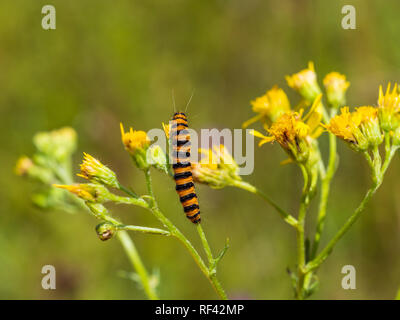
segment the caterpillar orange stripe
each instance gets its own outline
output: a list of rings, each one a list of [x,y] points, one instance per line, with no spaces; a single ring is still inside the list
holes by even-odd
[[[173,153],[172,157],[173,161],[174,179],[176,183],[176,190],[180,198],[180,202],[182,203],[186,216],[194,223],[198,223],[201,221],[198,200],[195,190],[191,169],[190,158],[190,135],[187,129],[188,127],[187,116],[182,112],[175,113],[171,122],[170,131],[171,142]]]

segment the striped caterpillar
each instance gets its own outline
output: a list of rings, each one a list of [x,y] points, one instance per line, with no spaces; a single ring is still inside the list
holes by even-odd
[[[181,112],[177,112],[173,116],[170,129],[170,133],[173,156],[173,163],[174,179],[176,183],[176,190],[180,198],[180,202],[182,203],[186,216],[194,223],[198,223],[201,221],[198,200],[193,181],[190,159],[190,135],[188,129],[188,122],[185,113]]]

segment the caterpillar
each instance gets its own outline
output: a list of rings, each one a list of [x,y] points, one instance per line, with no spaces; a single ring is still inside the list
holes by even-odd
[[[201,221],[198,199],[196,193],[192,175],[190,159],[190,135],[188,129],[188,122],[185,113],[181,112],[174,113],[171,123],[170,130],[171,143],[173,154],[172,158],[173,162],[174,179],[176,184],[176,190],[180,198],[180,202],[182,203],[186,217],[192,222],[196,224]]]

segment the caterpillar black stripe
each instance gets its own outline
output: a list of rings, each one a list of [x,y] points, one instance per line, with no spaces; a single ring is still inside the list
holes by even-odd
[[[174,114],[170,128],[171,132],[170,133],[172,150],[174,177],[176,184],[176,190],[178,194],[186,215],[193,223],[199,223],[201,220],[198,199],[196,194],[191,170],[190,157],[190,135],[188,129],[188,123],[186,115],[182,111]]]

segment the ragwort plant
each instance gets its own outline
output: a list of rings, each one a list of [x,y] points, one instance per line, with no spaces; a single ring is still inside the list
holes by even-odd
[[[400,96],[396,84],[391,91],[389,83],[385,94],[380,86],[377,106],[361,106],[351,112],[346,106],[346,92],[349,86],[345,76],[335,72],[329,73],[323,80],[326,96],[326,103],[322,100],[323,95],[312,62],[308,68],[286,78],[288,85],[300,94],[301,102],[293,109],[284,91],[276,86],[251,102],[255,116],[243,124],[243,129],[256,122],[262,123],[265,134],[252,129],[252,134],[261,139],[258,146],[276,141],[288,155],[288,159],[281,164],[294,163],[301,170],[304,180],[297,216],[290,214],[259,189],[242,179],[239,173],[239,167],[227,149],[222,145],[207,149],[199,149],[202,158],[190,166],[194,181],[219,189],[229,186],[239,188],[260,196],[279,213],[283,220],[293,228],[297,236],[297,260],[296,271],[289,271],[296,299],[306,299],[318,288],[317,270],[330,254],[337,243],[360,216],[368,202],[382,183],[386,171],[400,144]],[[217,265],[228,249],[228,240],[220,253],[214,257],[201,224],[195,225],[208,260],[204,260],[192,244],[165,215],[159,207],[152,187],[151,168],[173,177],[169,158],[159,146],[153,145],[144,131],[124,130],[121,123],[122,141],[137,168],[143,172],[147,187],[147,194],[139,196],[133,190],[122,185],[114,172],[91,155],[85,154],[78,175],[89,183],[76,183],[72,177],[71,158],[76,146],[76,134],[70,127],[47,133],[39,133],[33,138],[37,151],[33,158],[21,157],[16,168],[18,174],[27,176],[40,182],[42,189],[33,196],[33,201],[41,207],[60,208],[70,211],[86,210],[102,222],[95,228],[100,240],[107,240],[115,236],[120,241],[136,272],[135,278],[141,285],[149,299],[158,299],[156,289],[159,282],[157,275],[149,275],[133,242],[127,232],[131,231],[177,238],[189,252],[220,298],[227,299],[226,294],[217,277]],[[324,247],[319,249],[324,228],[331,183],[338,166],[336,144],[337,137],[344,141],[350,148],[364,157],[370,168],[372,183],[360,204],[343,225]],[[105,206],[107,202],[121,203],[141,207],[150,211],[161,224],[162,228],[126,225],[114,217]],[[312,242],[304,237],[310,202],[315,198],[319,187],[319,204],[316,228]],[[325,132],[329,134],[329,151],[327,164],[322,158],[317,139]],[[162,125],[168,140],[170,130],[169,125]],[[113,190],[121,191],[125,196],[118,195]],[[65,193],[62,189],[70,191]]]
[[[253,131],[254,136],[261,138],[260,144],[276,141],[288,155],[288,159],[285,163],[294,162],[301,170],[304,181],[297,219],[288,214],[282,217],[295,229],[297,236],[297,272],[290,272],[296,299],[304,299],[311,295],[318,286],[317,270],[330,254],[337,243],[360,216],[368,202],[382,183],[385,174],[392,159],[400,145],[400,96],[396,84],[391,91],[389,83],[385,94],[380,86],[377,106],[360,106],[351,113],[346,105],[346,92],[350,84],[344,75],[334,72],[327,74],[323,80],[326,94],[327,105],[322,102],[322,91],[318,83],[313,63],[310,61],[308,68],[286,78],[288,85],[298,93],[302,99],[297,107],[292,109],[286,95],[282,89],[274,87],[264,95],[251,102],[253,111],[258,115],[242,124],[246,127],[260,120],[267,134]],[[336,146],[337,137],[344,141],[350,148],[364,157],[370,168],[372,183],[358,207],[322,250],[319,250],[321,238],[324,228],[331,182],[338,166]],[[307,214],[310,204],[316,193],[318,182],[320,183],[319,209],[317,219],[317,225],[312,242],[305,239],[305,231]],[[322,159],[317,140],[323,131],[327,131],[329,135],[329,154],[327,163]],[[384,150],[379,149],[382,144]],[[384,158],[380,155],[384,151]]]
[[[202,257],[186,236],[166,217],[159,207],[154,194],[150,170],[153,167],[167,174],[171,171],[166,155],[158,145],[150,146],[151,142],[147,135],[144,131],[135,131],[131,128],[127,133],[121,124],[122,141],[135,166],[143,172],[147,188],[147,194],[139,196],[131,189],[122,185],[117,176],[112,170],[90,155],[85,153],[78,176],[87,180],[89,183],[76,183],[73,178],[71,167],[71,157],[76,148],[76,132],[70,128],[65,128],[49,132],[39,133],[33,138],[37,151],[32,158],[22,157],[17,161],[16,173],[39,181],[41,185],[41,191],[33,196],[34,203],[40,207],[66,209],[73,212],[83,210],[87,211],[102,222],[96,226],[96,231],[100,239],[104,241],[116,236],[121,243],[135,271],[134,275],[130,277],[138,281],[149,299],[159,299],[156,289],[159,283],[158,274],[149,275],[135,246],[127,231],[131,231],[155,235],[177,238],[189,253],[221,299],[228,299],[217,277],[217,265],[229,247],[228,240],[219,254],[214,257],[201,224],[196,225],[197,230],[207,258],[207,263]],[[108,202],[131,205],[141,207],[151,212],[163,227],[157,228],[133,225],[127,225],[116,219],[104,204]],[[122,192],[124,196],[115,193],[114,190]],[[60,192],[63,188],[70,193]]]

